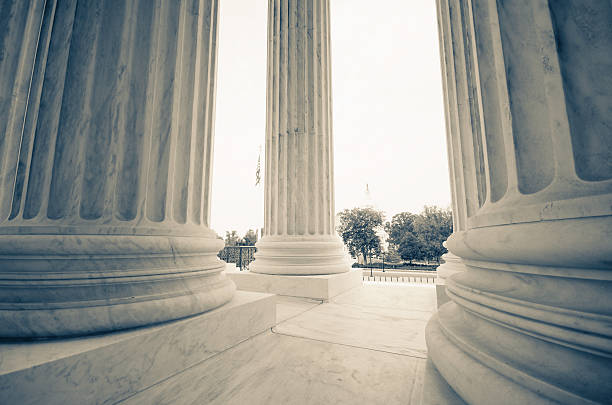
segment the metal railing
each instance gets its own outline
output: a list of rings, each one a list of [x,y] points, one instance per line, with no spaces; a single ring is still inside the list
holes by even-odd
[[[235,263],[240,270],[240,271],[247,270],[249,265],[254,259],[254,255],[256,251],[256,246],[227,246],[218,253],[218,257],[222,260],[228,263]]]
[[[362,273],[362,281],[379,282],[408,283],[415,283],[434,284],[437,276],[436,272],[413,272],[409,271],[401,272],[385,272],[377,271],[371,272],[368,270]]]

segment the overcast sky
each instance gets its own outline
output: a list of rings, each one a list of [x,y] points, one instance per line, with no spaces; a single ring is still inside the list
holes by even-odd
[[[372,0],[331,0],[333,108],[336,200],[336,212],[364,204],[366,183],[376,207],[384,211],[389,219],[392,215],[403,211],[420,212],[424,205],[450,206],[450,198],[435,3],[431,1],[377,0],[374,8]],[[266,72],[266,38],[267,0],[221,0],[220,21],[215,145],[211,223],[212,228],[223,237],[226,230],[236,229],[242,236],[248,228],[260,228],[263,223],[263,184],[255,188],[255,173],[259,149],[262,148],[262,176],[264,163]]]

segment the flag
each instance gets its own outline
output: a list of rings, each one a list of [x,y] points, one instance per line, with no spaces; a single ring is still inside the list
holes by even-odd
[[[260,184],[261,180],[261,148],[260,150],[257,163],[256,174],[256,180],[255,184],[256,186]]]

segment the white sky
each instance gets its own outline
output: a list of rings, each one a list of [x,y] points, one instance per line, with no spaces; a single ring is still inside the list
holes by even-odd
[[[386,213],[388,220],[393,214],[404,211],[420,212],[424,205],[450,206],[450,199],[435,1],[378,0],[374,8],[372,0],[331,0],[333,108],[336,200],[336,212],[363,204],[365,187],[368,182],[374,204]],[[262,176],[264,165],[266,74],[266,38],[267,0],[221,0],[220,17],[216,121],[211,227],[223,237],[226,230],[236,229],[241,236],[250,228],[260,228],[263,223],[263,183],[255,188],[255,173],[259,148],[262,147]]]

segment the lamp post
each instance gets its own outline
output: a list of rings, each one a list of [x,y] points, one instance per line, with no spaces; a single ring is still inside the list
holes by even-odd
[[[376,230],[376,234],[378,237],[380,242],[382,258],[382,270],[384,273],[384,256],[388,249],[389,244],[387,240],[389,236],[382,226],[379,226]]]

